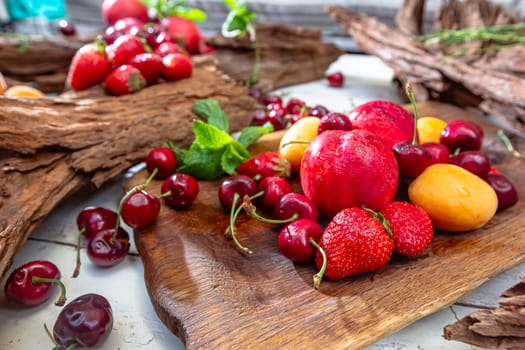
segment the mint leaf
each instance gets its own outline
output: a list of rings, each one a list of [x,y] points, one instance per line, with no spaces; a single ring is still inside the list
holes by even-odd
[[[256,17],[256,13],[248,11],[245,1],[238,0],[240,1],[224,0],[224,3],[231,9],[222,25],[221,31],[223,36],[228,37],[239,37],[244,36],[247,31],[250,35],[250,41],[255,41],[253,22]]]
[[[250,154],[244,146],[238,142],[234,141],[228,145],[221,156],[221,167],[224,172],[230,175],[234,173],[238,166],[243,162],[249,159],[251,156]]]
[[[233,139],[228,133],[221,130],[211,125],[197,119],[194,123],[194,129],[195,139],[194,143],[198,143],[202,148],[219,149],[223,147],[233,141]]]
[[[185,163],[184,162],[185,157],[188,151],[188,150],[180,148],[175,146],[172,141],[167,141],[166,144],[166,146],[173,150],[176,156],[177,162],[177,167],[178,167]]]
[[[194,102],[192,106],[192,111],[197,115],[202,118],[206,119],[209,124],[216,127],[222,131],[229,132],[229,122],[218,101],[214,99],[201,99]]]
[[[207,14],[202,10],[197,8],[193,8],[188,5],[186,1],[182,0],[140,0],[146,7],[150,9],[154,9],[157,15],[161,18],[165,18],[171,16],[176,16],[183,17],[192,21],[200,22],[207,20]]]
[[[274,131],[274,128],[272,124],[268,122],[261,126],[252,126],[246,127],[242,129],[239,137],[238,138],[238,142],[245,147],[247,147],[253,143],[263,135],[268,133]]]
[[[184,163],[177,171],[191,175],[199,179],[210,180],[217,178],[223,174],[223,170],[221,166],[221,157],[224,152],[224,148],[214,149],[209,149],[201,147],[198,143],[193,143],[188,150],[184,159]]]

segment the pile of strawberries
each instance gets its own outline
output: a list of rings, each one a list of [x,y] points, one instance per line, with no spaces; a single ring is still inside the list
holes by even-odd
[[[99,36],[96,41],[83,45],[75,54],[70,65],[66,82],[67,86],[76,91],[83,90],[102,83],[106,91],[114,95],[122,95],[134,93],[150,85],[155,84],[163,80],[172,81],[189,78],[192,74],[191,54],[205,53],[211,49],[204,44],[204,39],[196,25],[190,20],[179,17],[168,17],[156,22],[144,22],[132,17],[120,19],[106,28],[104,35]]]

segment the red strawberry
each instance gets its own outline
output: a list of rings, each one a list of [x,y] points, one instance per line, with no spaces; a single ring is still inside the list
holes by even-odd
[[[111,70],[111,65],[108,61],[105,51],[104,43],[98,42],[92,42],[84,45],[77,50],[70,65],[66,81],[68,86],[77,91],[83,90],[95,85],[102,83]]]
[[[130,34],[125,34],[118,37],[112,44],[107,46],[106,49],[108,59],[112,62],[115,67],[118,67],[122,65],[127,63],[132,57],[142,53],[146,52],[146,45],[144,41],[140,38],[134,35]]]
[[[394,242],[394,252],[404,256],[412,257],[418,255],[426,249],[432,241],[433,235],[433,228],[431,220],[427,213],[420,207],[407,202],[391,202],[382,209],[381,213],[388,222],[388,226],[392,234]]]
[[[107,90],[112,93],[119,96],[136,92],[142,89],[146,85],[146,81],[137,68],[130,65],[122,65],[111,72],[104,81],[104,85]]]
[[[236,169],[237,173],[246,175],[253,178],[258,181],[266,177],[273,176],[278,176],[286,178],[290,176],[291,172],[291,166],[288,161],[275,152],[268,151],[256,155],[240,164]]]
[[[168,32],[171,37],[176,39],[178,43],[182,46],[191,54],[198,53],[201,34],[198,28],[194,22],[185,18],[174,16],[169,17],[161,19],[161,26]]]
[[[379,270],[387,264],[393,254],[393,241],[379,221],[367,210],[356,207],[344,209],[334,216],[326,228],[318,242],[319,246],[326,252],[327,261],[325,275],[329,278],[335,280],[366,272]],[[323,263],[323,255],[317,251],[315,262],[317,267],[321,270]]]
[[[175,80],[190,78],[192,74],[192,64],[189,57],[183,54],[175,53],[170,53],[163,57],[162,60],[163,66],[161,75],[168,80],[174,81]]]
[[[176,53],[183,54],[189,56],[190,56],[188,52],[181,46],[178,44],[170,42],[164,42],[159,45],[153,52],[162,57],[163,57],[171,53]]]
[[[142,75],[146,80],[148,84],[155,84],[158,80],[161,74],[162,68],[162,59],[159,55],[152,53],[142,53],[132,57],[126,64],[136,67],[140,71]]]

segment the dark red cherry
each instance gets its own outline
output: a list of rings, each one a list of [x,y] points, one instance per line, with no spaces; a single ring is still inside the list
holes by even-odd
[[[298,219],[288,224],[282,228],[278,236],[278,247],[282,254],[291,260],[298,263],[307,263],[313,258],[316,248],[311,244],[310,239],[312,239],[316,242],[318,241],[323,232],[322,229],[318,223],[307,219]]]
[[[144,229],[153,223],[156,219],[160,211],[160,202],[157,197],[145,191],[140,190],[131,194],[125,201],[122,206],[121,213],[121,218],[127,225],[134,229]]]
[[[61,306],[65,301],[65,291],[63,286],[60,281],[61,274],[57,266],[51,262],[46,260],[36,260],[25,263],[12,271],[7,280],[4,289],[5,296],[8,301],[30,306],[38,305],[44,302],[54,294],[59,287],[62,288],[62,293],[56,304]]]
[[[162,197],[167,205],[173,208],[180,209],[188,208],[193,202],[199,193],[199,183],[193,176],[181,173],[176,173],[165,179],[161,187],[161,191]]]
[[[329,109],[322,105],[314,105],[310,110],[309,116],[315,116],[319,118],[323,117],[324,116],[329,113]]]
[[[281,198],[276,204],[274,208],[274,215],[277,219],[282,220],[288,219],[297,214],[297,219],[302,218],[310,220],[316,222],[318,221],[318,210],[313,201],[304,195],[300,193],[294,192],[284,194]]]
[[[259,102],[265,106],[269,106],[268,105],[273,103],[277,103],[282,105],[282,99],[279,95],[271,94],[266,94],[262,96],[261,97],[259,101]]]
[[[175,172],[177,165],[177,160],[176,156],[174,152],[171,148],[167,147],[159,147],[151,150],[148,154],[145,160],[147,170],[150,175],[157,168],[157,172],[153,178],[159,180],[164,180]]]
[[[490,160],[486,154],[481,151],[463,151],[455,155],[450,158],[450,163],[457,165],[484,179],[488,174],[491,168],[491,164]]]
[[[114,211],[103,207],[97,206],[91,206],[85,208],[81,210],[77,216],[76,220],[78,229],[82,232],[83,236],[88,239],[95,233],[102,230],[116,227],[117,213]]]
[[[306,105],[305,101],[302,100],[297,98],[290,98],[286,104],[286,109],[288,114],[292,114],[301,111]]]
[[[392,149],[398,164],[400,176],[406,179],[414,179],[425,170],[428,166],[432,164],[432,157],[429,151],[420,145],[412,143],[411,141],[402,141],[395,144]]]
[[[287,114],[286,108],[282,104],[278,103],[270,103],[267,107],[267,119],[273,126],[275,131],[284,129],[286,125],[285,118]]]
[[[259,108],[255,109],[252,115],[251,125],[259,126],[269,122],[269,121],[266,109]]]
[[[458,148],[463,151],[466,150],[480,150],[481,148],[483,136],[483,131],[480,126],[473,122],[465,120],[455,120],[448,122],[442,131],[440,137],[440,143],[445,144],[451,153],[454,153]]]
[[[285,179],[279,176],[270,176],[262,179],[259,183],[257,187],[257,192],[263,192],[263,193],[259,200],[263,207],[267,209],[273,209],[275,206],[285,194],[292,192],[292,187],[289,182]]]
[[[350,118],[346,115],[341,113],[335,112],[330,112],[325,115],[321,117],[318,127],[318,134],[319,134],[327,130],[351,130],[352,128]]]
[[[65,19],[59,19],[56,23],[57,29],[65,36],[72,36],[76,34],[77,33],[76,28],[72,21]]]
[[[113,326],[113,318],[112,309],[108,300],[104,297],[98,294],[90,293],[78,297],[69,303],[61,310],[55,322],[53,329],[53,337],[58,346],[67,347],[75,343],[81,347],[90,348],[100,346],[108,338]]]
[[[485,177],[485,181],[495,190],[498,200],[498,210],[501,210],[510,207],[514,205],[518,202],[519,198],[518,193],[516,189],[512,183],[507,177],[500,173],[490,173]]]
[[[333,87],[339,87],[343,86],[344,82],[344,75],[340,72],[336,72],[329,74],[326,76],[326,80],[327,80],[329,85]]]
[[[427,150],[431,155],[432,159],[432,164],[444,163],[443,164],[449,163],[450,153],[450,152],[446,146],[442,144],[434,142],[428,142],[420,145]]]
[[[220,202],[224,208],[228,209],[232,209],[235,193],[239,194],[238,195],[238,200],[236,206],[240,204],[242,200],[245,195],[252,196],[256,193],[257,187],[255,180],[247,175],[233,175],[228,177],[222,181],[219,187],[218,196]]]
[[[123,228],[119,226],[117,235],[115,235],[115,227],[97,232],[92,236],[88,242],[87,249],[87,255],[92,262],[98,266],[105,267],[113,266],[123,260],[128,253],[130,248],[129,235]]]

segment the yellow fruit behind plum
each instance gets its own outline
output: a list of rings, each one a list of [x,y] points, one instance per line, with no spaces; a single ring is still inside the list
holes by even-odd
[[[440,143],[440,136],[441,132],[447,124],[445,121],[433,116],[424,116],[417,119],[417,130],[420,144],[432,142]]]
[[[409,186],[408,190],[409,200],[413,203],[423,208],[428,214],[432,220],[434,227],[447,231],[456,232],[463,232],[478,229],[487,223],[496,213],[498,201],[495,191],[483,179],[460,167],[452,164],[434,164],[425,169]]]
[[[279,144],[278,153],[289,162],[293,171],[298,172],[300,168],[302,158],[308,145],[318,134],[318,126],[321,118],[310,116],[300,118],[300,119],[291,126],[284,134]]]
[[[25,85],[13,85],[6,90],[4,91],[4,95],[9,97],[30,98],[41,98],[45,97],[45,94],[41,91],[35,88]]]
[[[6,80],[3,75],[4,74],[0,73],[0,95],[3,95],[5,91],[7,88],[7,84]]]

